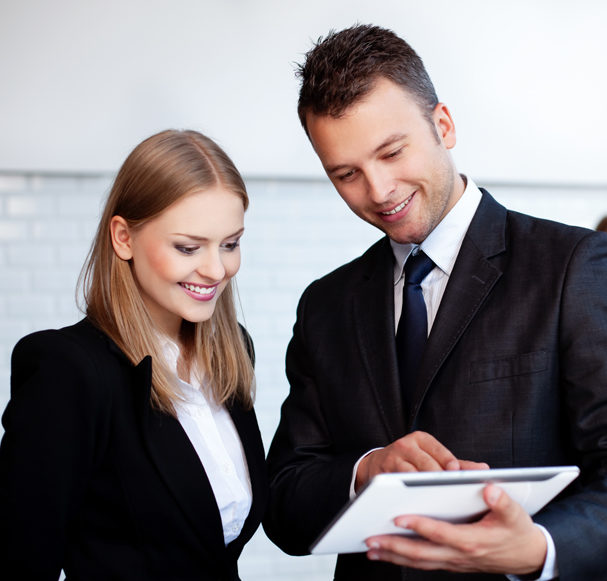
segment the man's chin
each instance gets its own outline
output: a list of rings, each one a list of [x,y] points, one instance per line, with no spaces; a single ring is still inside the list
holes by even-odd
[[[388,237],[395,242],[401,244],[421,244],[426,237],[426,233],[417,232],[402,228],[384,228],[383,230]]]

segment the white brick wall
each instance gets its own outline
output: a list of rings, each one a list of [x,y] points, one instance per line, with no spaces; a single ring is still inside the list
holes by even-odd
[[[363,223],[350,212],[326,181],[266,180],[248,179],[251,204],[245,222],[247,230],[242,245],[243,266],[237,278],[245,323],[254,338],[257,355],[256,371],[258,391],[256,407],[264,440],[267,447],[278,421],[280,405],[288,390],[284,373],[284,354],[294,320],[296,304],[305,286],[315,278],[358,255],[380,236],[379,232]],[[80,317],[75,305],[74,290],[79,271],[94,233],[102,204],[111,182],[110,176],[0,175],[0,407],[4,409],[9,393],[10,353],[17,339],[33,330],[70,324]],[[607,214],[607,187],[540,187],[481,184],[487,186],[495,197],[509,207],[540,216],[593,228],[603,214]],[[275,548],[260,530],[246,548],[240,563],[242,578],[248,581],[325,580],[330,578],[334,557],[288,557]]]

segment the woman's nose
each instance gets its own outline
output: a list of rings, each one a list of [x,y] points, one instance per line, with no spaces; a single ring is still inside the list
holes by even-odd
[[[201,261],[197,268],[197,272],[201,277],[210,281],[211,282],[217,282],[224,279],[226,272],[220,252],[220,250],[210,249],[202,254]]]

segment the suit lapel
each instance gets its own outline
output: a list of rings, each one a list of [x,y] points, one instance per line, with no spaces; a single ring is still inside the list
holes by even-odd
[[[148,355],[134,370],[139,398],[139,405],[143,438],[149,454],[157,469],[160,476],[171,493],[175,502],[182,510],[183,516],[202,540],[202,544],[212,558],[221,559],[225,554],[225,549],[221,519],[211,486],[200,460],[178,420],[165,414],[159,413],[151,408],[150,401],[152,362]]]
[[[490,259],[506,250],[505,234],[506,210],[493,199],[486,191],[482,190],[483,197],[464,239],[434,322],[421,363],[419,378],[408,415],[409,429],[415,429],[415,419],[425,396],[433,380],[448,356],[453,350],[502,274]]]
[[[393,256],[388,238],[383,238],[365,254],[366,260],[361,283],[352,296],[352,310],[356,339],[359,347],[361,363],[390,442],[403,435],[405,427],[395,345],[394,317]]]

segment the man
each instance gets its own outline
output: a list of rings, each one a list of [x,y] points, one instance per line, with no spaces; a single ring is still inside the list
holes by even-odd
[[[271,507],[264,526],[269,537],[289,554],[303,554],[338,512],[372,476],[382,472],[576,464],[582,469],[580,479],[532,519],[495,484],[483,490],[489,513],[476,523],[457,525],[405,514],[395,524],[416,532],[418,537],[386,536],[368,539],[369,553],[338,556],[335,579],[401,580],[488,579],[550,579],[600,581],[607,579],[607,341],[607,244],[604,235],[508,211],[456,169],[450,153],[456,142],[455,127],[447,106],[439,101],[421,61],[409,45],[388,30],[370,26],[356,26],[328,36],[309,52],[301,69],[299,113],[304,129],[338,193],[357,215],[387,234],[363,255],[310,285],[301,298],[287,357],[287,373],[291,387],[268,458],[271,481]],[[411,311],[406,270],[414,260],[430,263],[421,281],[424,334],[419,357],[409,357],[412,340],[400,341],[420,311]]]

